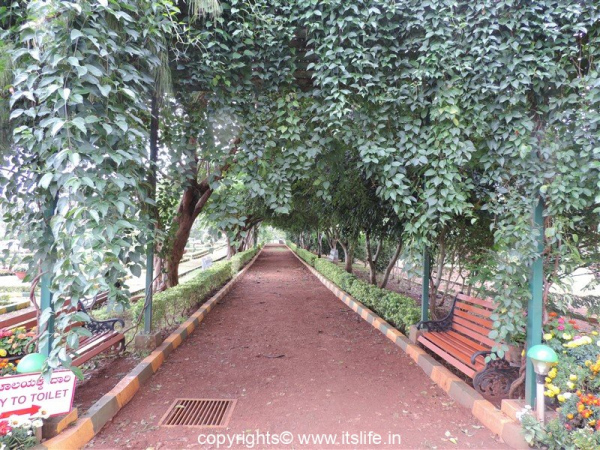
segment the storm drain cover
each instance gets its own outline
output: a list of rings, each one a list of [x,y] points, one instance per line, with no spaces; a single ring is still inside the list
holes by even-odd
[[[162,426],[185,426],[208,427],[226,427],[229,421],[237,400],[233,399],[177,399],[162,418],[158,424]]]

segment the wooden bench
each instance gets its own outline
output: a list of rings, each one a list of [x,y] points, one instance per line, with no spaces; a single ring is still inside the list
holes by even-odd
[[[498,400],[507,397],[512,382],[518,377],[520,367],[512,366],[507,360],[498,358],[485,362],[486,356],[491,355],[492,349],[497,343],[488,336],[493,327],[493,321],[489,318],[495,309],[494,302],[458,293],[447,316],[440,320],[422,321],[417,324],[417,329],[425,331],[418,335],[418,342],[472,379],[475,389],[490,400]]]
[[[125,347],[125,336],[117,327],[124,328],[124,321],[121,319],[112,319],[100,321],[93,319],[88,312],[84,304],[80,300],[78,309],[86,313],[90,318],[89,322],[81,323],[76,325],[82,326],[91,332],[91,336],[80,339],[79,348],[70,354],[73,366],[79,366],[101,353],[107,350],[123,351]],[[37,312],[33,310],[7,320],[2,322],[2,328],[13,329],[23,327],[30,329],[37,326]]]
[[[81,325],[93,334],[89,337],[85,337],[80,341],[79,348],[70,355],[73,360],[72,364],[78,366],[86,362],[101,353],[107,350],[113,350],[117,352],[122,352],[125,348],[125,335],[120,331],[124,328],[125,322],[121,319],[111,319],[100,321],[93,319],[86,309],[83,303],[79,301],[79,309],[88,315],[90,320]],[[116,328],[120,325],[120,329]]]
[[[0,321],[0,329],[12,329],[17,328],[24,327],[28,329],[32,328],[37,325],[37,313],[35,309],[29,309],[31,310],[22,311],[17,314],[10,315],[11,317],[1,320]]]

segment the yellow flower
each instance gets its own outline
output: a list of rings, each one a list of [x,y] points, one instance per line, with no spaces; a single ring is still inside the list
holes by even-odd
[[[545,382],[547,383],[551,383],[552,379],[549,377],[545,377]]]
[[[553,396],[554,398],[555,394],[553,391],[549,390],[546,390],[544,394],[548,397],[552,398]]]
[[[557,374],[557,370],[555,367],[553,368],[549,371],[548,376],[551,378],[555,378]]]
[[[569,381],[568,383],[567,381],[567,386],[569,389],[573,389],[575,388],[575,384],[573,382]]]
[[[573,374],[570,374],[569,378],[571,381],[575,381],[577,380],[577,376]]]
[[[592,331],[591,334],[596,336],[596,335],[600,334],[596,331]]]
[[[586,360],[585,362],[585,366],[588,367],[590,367],[592,365],[592,361],[590,360]]]
[[[553,385],[551,388],[552,391],[556,394],[560,393],[560,388],[556,386]]]
[[[588,422],[588,425],[593,426],[591,427],[595,426],[596,422],[596,420],[592,420]]]
[[[0,349],[0,357],[5,357],[7,355],[7,351],[4,349]]]
[[[558,397],[557,398],[559,402],[563,402],[567,399],[563,396],[565,395],[560,394],[556,396]]]
[[[547,333],[543,335],[543,339],[547,341],[551,340],[553,337],[554,336],[550,333]]]
[[[563,333],[562,338],[566,340],[570,340],[572,337],[571,335],[567,333]]]

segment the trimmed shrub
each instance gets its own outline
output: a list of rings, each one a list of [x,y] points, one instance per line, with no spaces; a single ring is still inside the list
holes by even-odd
[[[324,276],[345,291],[347,291],[356,279],[354,275],[348,273],[342,268],[333,263],[321,258],[315,258],[314,267]]]
[[[381,310],[382,303],[382,299],[387,293],[387,292],[373,285],[357,279],[349,288],[348,293],[366,306],[374,310]]]
[[[382,289],[357,279],[352,285],[348,291],[348,293],[399,329],[405,332],[412,325],[420,320],[420,310],[413,299],[395,292]]]
[[[420,320],[420,310],[416,305],[415,300],[397,293],[388,291],[384,297],[380,301],[378,305],[381,311],[381,315],[388,321],[397,327],[406,331],[412,325],[416,323]]]
[[[210,294],[224,285],[249,261],[256,255],[260,247],[254,248],[237,254],[228,261],[217,262],[207,269],[200,272],[191,280],[154,295],[152,304],[153,308],[152,327],[156,330],[172,328],[187,319],[190,310],[199,306],[207,299]],[[137,320],[144,306],[144,301],[141,299],[131,307],[132,320]]]
[[[235,254],[230,260],[232,268],[231,271],[231,276],[233,276],[242,268],[257,254],[261,247],[254,247],[254,248]]]
[[[315,265],[315,261],[317,260],[317,256],[314,254],[306,250],[298,248],[295,251],[297,255],[310,265],[314,267]]]

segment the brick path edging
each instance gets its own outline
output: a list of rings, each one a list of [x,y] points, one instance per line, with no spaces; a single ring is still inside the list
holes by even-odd
[[[0,307],[0,315],[6,314],[24,309],[25,309],[31,306],[30,300],[26,300],[19,303],[15,303]]]
[[[35,448],[39,450],[47,449],[58,450],[64,450],[79,449],[85,446],[102,428],[109,421],[131,400],[141,387],[158,369],[170,353],[174,350],[189,336],[205,317],[208,313],[232,288],[253,264],[262,252],[262,247],[254,258],[223,287],[165,339],[161,345],[142,361],[112,389],[91,406],[86,413],[71,426],[55,437],[43,442]]]
[[[293,255],[335,295],[344,303],[385,336],[412,358],[425,373],[456,402],[469,409],[474,416],[487,428],[502,439],[506,444],[515,449],[528,449],[529,447],[522,436],[520,423],[515,422],[493,405],[464,381],[451,372],[443,365],[417,345],[412,343],[406,336],[372,311],[326,278],[303,260],[288,246]]]

